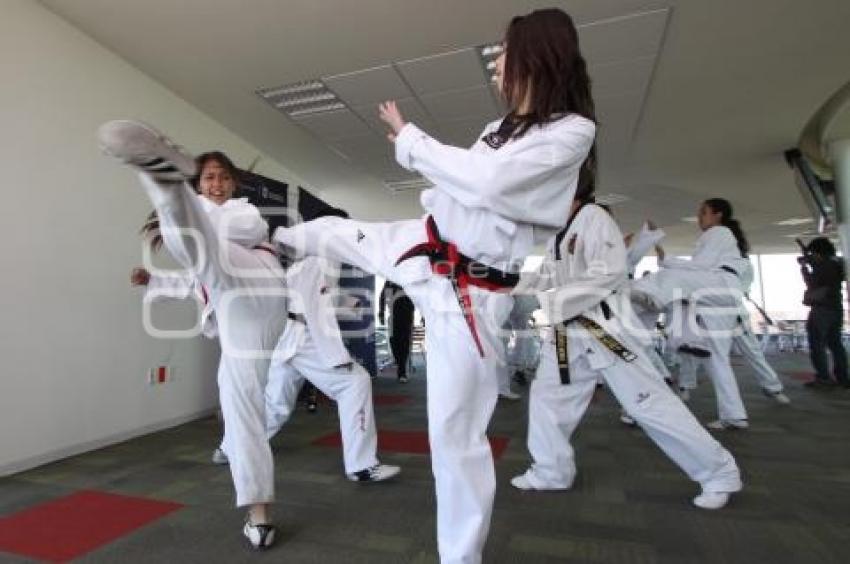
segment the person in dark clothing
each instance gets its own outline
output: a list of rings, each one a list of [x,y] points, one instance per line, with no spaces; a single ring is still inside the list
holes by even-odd
[[[414,316],[414,307],[413,303],[400,286],[388,280],[382,289],[379,300],[379,311],[378,315],[380,323],[384,324],[386,307],[390,307],[392,325],[389,339],[391,351],[397,366],[397,373],[399,382],[408,383],[407,368],[411,345]]]
[[[826,387],[834,384],[830,377],[826,350],[829,349],[833,359],[833,374],[836,382],[846,388],[850,388],[850,383],[846,353],[842,341],[843,314],[842,293],[842,284],[845,278],[844,260],[836,256],[835,246],[825,237],[813,239],[806,248],[803,256],[798,258],[807,289],[804,294],[803,303],[811,307],[806,326],[809,343],[811,361],[816,372],[815,378],[804,385],[811,387]]]

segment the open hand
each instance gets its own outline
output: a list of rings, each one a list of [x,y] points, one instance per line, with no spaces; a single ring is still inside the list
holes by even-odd
[[[391,129],[387,136],[390,141],[394,142],[397,135],[406,124],[404,119],[399,110],[395,101],[388,101],[378,105],[379,117]]]

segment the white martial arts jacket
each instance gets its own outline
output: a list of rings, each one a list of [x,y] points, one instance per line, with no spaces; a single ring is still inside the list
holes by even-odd
[[[696,247],[691,259],[686,259],[674,257],[666,258],[659,262],[659,266],[667,268],[693,270],[714,270],[724,266],[728,266],[734,269],[736,265],[740,263],[742,257],[735,238],[731,230],[726,227],[717,225],[702,232],[697,242]]]
[[[648,346],[651,341],[648,335],[637,334],[635,330],[642,327],[632,313],[627,292],[627,272],[626,251],[621,231],[609,213],[599,206],[588,203],[578,211],[564,235],[553,237],[547,245],[547,254],[536,272],[522,273],[521,281],[513,293],[525,293],[535,291],[544,313],[550,323],[562,322],[582,315],[596,322],[608,333],[629,347]],[[576,323],[569,323],[569,362],[574,362],[579,356],[585,356],[593,370],[612,365],[618,358],[584,328]],[[604,300],[610,310],[611,315],[608,319],[600,303]]]
[[[630,276],[634,276],[637,265],[649,251],[665,237],[666,233],[661,228],[651,229],[646,221],[642,226],[640,232],[635,235],[627,249],[627,255],[628,271]]]
[[[500,121],[489,123],[470,150],[441,144],[410,123],[400,131],[395,141],[396,159],[405,169],[417,171],[434,184],[434,188],[423,192],[420,199],[423,207],[435,219],[443,239],[453,242],[463,254],[486,265],[505,271],[518,272],[525,258],[536,244],[542,244],[562,227],[570,209],[581,165],[587,156],[595,138],[595,123],[572,113],[541,127],[533,127],[520,138],[509,140],[496,149],[482,139],[499,128]]]
[[[288,309],[292,314],[303,315],[306,325],[298,321],[289,321],[275,353],[280,360],[285,361],[295,355],[300,344],[302,332],[307,332],[321,354],[321,360],[326,367],[333,368],[351,363],[352,359],[343,341],[336,316],[336,304],[340,301],[336,283],[334,279],[338,274],[338,265],[321,258],[309,256],[294,263],[286,272],[286,282],[288,299]]]
[[[216,231],[223,238],[231,242],[248,248],[252,248],[262,243],[268,242],[269,234],[268,225],[254,205],[249,203],[247,198],[232,198],[219,205],[204,196],[197,196]]]
[[[202,308],[200,324],[202,334],[208,338],[215,338],[219,335],[213,309],[210,304],[208,293],[201,283],[193,276],[186,274],[175,272],[166,274],[151,274],[145,293],[144,300],[151,301],[166,298],[183,300],[194,297]]]

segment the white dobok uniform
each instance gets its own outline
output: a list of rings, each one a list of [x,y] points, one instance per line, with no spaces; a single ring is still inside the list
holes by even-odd
[[[538,489],[563,489],[571,487],[576,473],[575,457],[570,438],[591,401],[597,381],[601,377],[623,407],[662,450],[693,480],[700,483],[704,492],[735,492],[741,488],[740,474],[734,459],[698,422],[682,402],[659,377],[644,350],[648,342],[648,335],[630,307],[627,294],[626,254],[621,232],[607,211],[591,203],[580,209],[564,235],[549,242],[546,259],[537,273],[524,277],[519,291],[536,290],[545,314],[552,323],[566,320],[569,383],[562,383],[553,329],[547,331],[540,364],[530,392],[528,447],[534,461],[525,478]],[[632,354],[631,361],[614,352],[577,320],[578,315],[589,319]]]
[[[771,393],[779,393],[783,391],[784,387],[776,372],[770,365],[766,359],[761,345],[753,331],[750,321],[750,313],[741,301],[738,319],[738,326],[733,335],[731,349],[744,357],[753,369],[757,382],[764,391]],[[679,373],[679,386],[688,389],[695,389],[697,384],[697,371],[703,360],[691,357],[687,362],[683,363]],[[749,260],[740,261],[735,265],[741,281],[741,288],[743,293],[748,294],[754,278],[752,266]]]
[[[233,199],[220,206],[196,194],[186,184],[158,183],[146,174],[141,174],[140,179],[157,212],[164,244],[170,253],[208,292],[211,309],[215,311],[222,352],[218,373],[220,401],[229,444],[230,466],[236,492],[236,505],[241,506],[274,501],[274,478],[272,454],[266,437],[265,390],[271,356],[285,323],[286,302],[283,270],[275,253],[261,247],[267,240],[267,225],[255,207],[243,200]]]
[[[287,269],[286,279],[290,313],[303,317],[305,322],[291,320],[285,327],[272,360],[267,388],[268,436],[273,437],[288,420],[296,407],[298,394],[306,378],[322,392],[337,403],[343,451],[343,460],[346,473],[354,473],[377,465],[377,432],[374,415],[371,380],[366,370],[352,359],[343,341],[336,316],[335,300],[339,297],[334,280],[338,273],[338,267],[318,257],[305,257]]]
[[[485,433],[496,403],[498,363],[504,362],[500,330],[511,308],[510,295],[470,285],[468,293],[483,354],[478,351],[450,279],[433,272],[428,258],[420,255],[396,264],[401,256],[415,246],[429,241],[425,221],[419,219],[389,223],[368,223],[336,218],[323,218],[277,231],[273,239],[300,254],[318,254],[382,276],[401,285],[426,320],[428,424],[437,500],[437,533],[440,558],[442,563],[479,563],[489,527],[496,484],[492,453]],[[486,266],[516,274],[535,244],[542,244],[564,224],[576,188],[580,168],[594,140],[595,124],[577,115],[567,115],[500,144],[492,136],[500,124],[490,124],[470,150],[440,144],[412,124],[406,124],[395,140],[396,159],[405,169],[419,172],[435,185],[421,194],[421,203],[439,229],[442,240],[452,242],[460,253]]]
[[[734,235],[726,226],[714,226],[704,231],[698,240],[692,259],[666,258],[659,263],[663,267],[659,272],[632,282],[632,294],[650,298],[656,307],[669,309],[684,308],[677,317],[682,321],[681,325],[667,327],[669,343],[674,349],[683,344],[695,344],[709,351],[710,355],[705,364],[715,389],[720,420],[745,420],[747,415],[729,359],[732,340],[741,304],[741,289],[748,259],[742,257]],[[681,306],[681,300],[689,300],[689,305]],[[690,361],[685,361],[686,371]]]

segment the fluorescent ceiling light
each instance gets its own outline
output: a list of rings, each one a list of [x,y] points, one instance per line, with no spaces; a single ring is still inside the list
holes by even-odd
[[[686,216],[688,217],[683,217],[682,216],[681,221],[688,223],[697,223],[699,219],[695,216]]]
[[[797,226],[815,222],[813,218],[790,218],[775,223],[775,225],[780,226]]]
[[[596,203],[601,204],[607,205],[611,206],[623,203],[630,200],[629,197],[622,194],[612,193],[601,195],[596,197]]]
[[[407,180],[393,181],[385,181],[384,184],[392,193],[400,193],[415,190],[431,188],[433,184],[427,180],[421,177]]]

